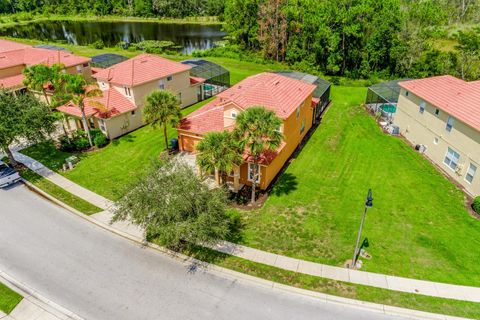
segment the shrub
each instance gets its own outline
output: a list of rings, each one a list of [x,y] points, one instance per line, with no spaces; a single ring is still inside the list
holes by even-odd
[[[74,145],[76,150],[79,151],[84,150],[89,148],[89,143],[87,138],[85,137],[75,137],[73,140],[73,145]]]
[[[480,214],[480,196],[477,196],[474,200],[472,204],[472,207],[475,212]]]
[[[94,42],[90,45],[94,48],[97,49],[103,49],[105,46],[104,42],[102,40],[98,40]]]
[[[60,150],[63,151],[68,152],[75,151],[75,145],[73,144],[73,140],[68,138],[68,137],[64,135],[59,138],[60,148]]]
[[[97,135],[93,138],[93,142],[96,147],[101,148],[108,144],[108,140],[106,136],[103,134],[99,134],[101,135]]]

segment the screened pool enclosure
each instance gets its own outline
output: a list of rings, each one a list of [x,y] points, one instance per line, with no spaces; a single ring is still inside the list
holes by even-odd
[[[400,89],[399,82],[404,81],[410,79],[399,79],[390,81],[378,83],[369,87],[367,93],[365,103],[368,109],[375,113],[381,112],[381,117],[387,120],[392,120],[394,114],[395,114],[398,101],[400,93]]]
[[[205,79],[202,90],[203,99],[207,99],[229,88],[230,86],[230,74],[228,70],[219,65],[209,61],[201,59],[191,59],[180,62],[193,67],[190,71],[191,76]]]
[[[108,53],[109,54],[103,54],[97,55],[92,57],[91,63],[92,67],[101,68],[108,68],[114,65],[124,61],[128,60],[128,58],[121,55]]]

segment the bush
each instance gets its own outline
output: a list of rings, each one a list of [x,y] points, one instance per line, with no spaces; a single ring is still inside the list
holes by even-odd
[[[103,49],[105,46],[104,42],[102,40],[98,40],[94,42],[90,45],[94,48],[97,49]]]
[[[63,151],[68,152],[75,151],[75,145],[73,144],[73,140],[68,138],[68,137],[64,135],[59,138],[60,148],[60,150]]]
[[[472,208],[475,212],[480,214],[480,196],[477,196],[474,200],[472,204]]]
[[[73,140],[73,145],[74,145],[76,150],[79,151],[84,150],[89,148],[89,143],[87,138],[85,137],[75,137]]]
[[[95,135],[97,136],[93,137],[93,142],[96,147],[101,148],[108,144],[108,140],[106,136],[103,134],[99,134],[101,135]]]

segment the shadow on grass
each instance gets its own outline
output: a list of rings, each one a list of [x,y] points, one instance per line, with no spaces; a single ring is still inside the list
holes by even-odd
[[[111,143],[112,145],[117,146],[121,143],[130,143],[135,142],[136,138],[136,135],[131,133],[130,133],[123,136],[112,140]]]
[[[292,173],[285,172],[279,178],[271,192],[273,194],[277,196],[286,195],[297,189],[298,183],[295,175],[291,174]]]

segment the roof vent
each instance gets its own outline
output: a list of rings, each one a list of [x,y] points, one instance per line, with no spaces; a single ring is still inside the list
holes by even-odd
[[[281,83],[279,82],[281,81],[277,81],[277,83],[276,81],[274,85],[276,86]]]
[[[146,60],[141,60],[140,63],[146,63],[148,61]]]

